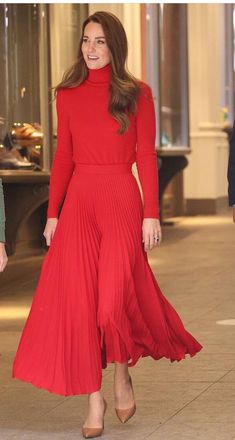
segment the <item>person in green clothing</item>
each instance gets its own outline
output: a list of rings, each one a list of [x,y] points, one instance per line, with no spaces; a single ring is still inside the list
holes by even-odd
[[[5,214],[4,199],[2,181],[0,178],[0,272],[1,272],[5,269],[8,259],[5,248]]]

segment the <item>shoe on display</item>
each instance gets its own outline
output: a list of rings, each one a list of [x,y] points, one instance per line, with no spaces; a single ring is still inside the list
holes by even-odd
[[[26,159],[22,157],[21,157],[20,161],[14,154],[15,152],[12,153],[12,150],[9,150],[2,145],[0,148],[0,169],[28,169],[33,170],[35,165],[31,163]]]
[[[36,123],[30,124],[31,123],[27,123],[23,122],[25,123],[14,123],[11,130],[11,135],[14,141],[16,141],[22,146],[26,146],[34,144],[38,144],[42,143],[43,135],[40,124]]]
[[[37,122],[29,123],[24,122],[24,123],[17,122],[13,124],[10,134],[12,138],[14,144],[16,144],[22,148],[27,149],[26,156],[30,162],[37,164],[42,170],[43,164],[43,134],[41,125]]]

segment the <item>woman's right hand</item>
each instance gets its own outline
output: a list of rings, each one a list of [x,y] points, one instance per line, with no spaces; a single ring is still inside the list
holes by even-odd
[[[233,207],[233,221],[235,224],[235,207]]]
[[[43,234],[44,238],[45,236],[47,246],[50,246],[55,232],[57,226],[58,220],[57,218],[48,218],[47,221]]]
[[[5,244],[2,242],[0,242],[0,272],[3,272],[4,268],[5,269],[8,259],[5,249]]]

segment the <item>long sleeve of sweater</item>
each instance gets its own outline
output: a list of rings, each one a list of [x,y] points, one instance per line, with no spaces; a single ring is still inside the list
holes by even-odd
[[[73,154],[72,138],[69,126],[69,121],[68,112],[64,98],[64,90],[59,90],[56,98],[57,120],[57,145],[53,161],[51,172],[50,180],[49,201],[47,215],[48,218],[53,217],[58,217],[59,211],[61,206],[70,180],[74,169]]]
[[[156,126],[154,105],[151,88],[148,85],[143,83],[138,103],[137,122],[137,141],[136,162],[139,178],[143,192],[144,204],[144,218],[159,218],[159,199],[157,159],[157,154],[155,148]]]

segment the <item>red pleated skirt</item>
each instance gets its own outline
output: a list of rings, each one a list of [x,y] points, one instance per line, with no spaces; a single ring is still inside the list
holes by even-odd
[[[101,388],[102,369],[112,362],[127,362],[130,367],[135,365],[140,357],[150,356],[155,360],[165,357],[172,361],[180,361],[187,354],[194,356],[202,347],[184,327],[180,317],[162,293],[150,268],[142,240],[143,207],[140,191],[136,180],[131,171],[131,164],[94,165],[78,164],[71,179],[52,243],[44,260],[29,314],[24,327],[13,365],[12,377],[25,381],[54,393],[67,396],[94,392]]]

